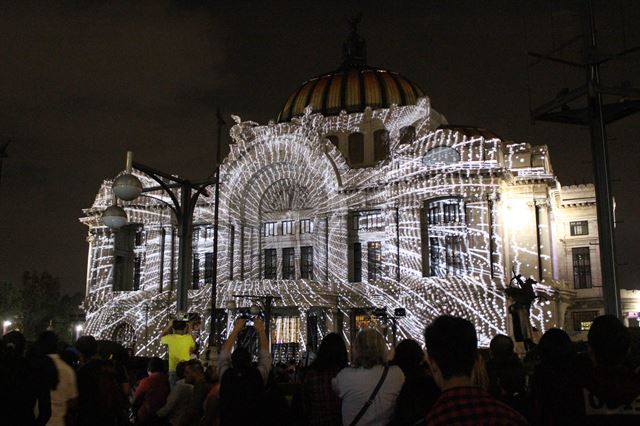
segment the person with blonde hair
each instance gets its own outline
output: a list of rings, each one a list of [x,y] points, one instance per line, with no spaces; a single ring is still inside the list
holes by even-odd
[[[332,381],[334,390],[342,401],[342,421],[344,426],[367,425],[375,426],[388,424],[393,416],[396,400],[404,382],[404,376],[402,370],[397,366],[388,366],[387,361],[387,347],[381,334],[373,329],[364,329],[358,333],[354,343],[351,366],[343,369]]]

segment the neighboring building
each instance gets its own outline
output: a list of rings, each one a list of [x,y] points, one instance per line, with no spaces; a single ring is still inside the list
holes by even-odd
[[[481,345],[486,346],[496,333],[511,333],[505,292],[513,271],[539,280],[537,291],[548,299],[532,306],[531,321],[537,328],[586,326],[593,312],[602,310],[593,186],[561,187],[554,175],[547,147],[507,141],[487,130],[449,124],[419,87],[399,74],[366,65],[363,42],[354,31],[344,47],[344,62],[340,68],[305,82],[290,95],[277,121],[263,125],[234,118],[231,151],[222,164],[217,278],[219,315],[230,321],[238,314],[224,309],[235,294],[278,295],[272,325],[273,348],[279,358],[294,357],[298,350],[314,349],[325,332],[335,329],[351,340],[359,328],[376,325],[391,340],[391,320],[374,315],[373,308],[405,308],[408,316],[398,319],[398,337],[420,338],[424,325],[443,313],[465,316],[476,324]],[[162,354],[157,336],[175,307],[177,251],[175,222],[158,192],[125,204],[131,225],[115,233],[103,226],[99,215],[111,203],[111,181],[104,182],[94,203],[81,220],[89,227],[89,251],[86,302],[87,332],[100,337],[124,341],[142,355]],[[202,198],[196,209],[192,288],[189,292],[189,309],[209,318],[212,275],[213,200],[211,196]],[[154,183],[140,175],[146,187]]]

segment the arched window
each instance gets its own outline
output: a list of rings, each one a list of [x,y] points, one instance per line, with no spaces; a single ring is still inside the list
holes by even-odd
[[[439,166],[452,164],[460,161],[460,153],[456,150],[450,147],[442,146],[438,146],[440,147],[435,147],[426,152],[423,157],[423,166]]]
[[[412,126],[406,126],[402,128],[401,128],[399,134],[400,132],[400,137],[399,144],[410,144],[414,141],[415,137],[415,128]]]
[[[385,129],[379,129],[374,132],[374,161],[378,162],[383,160],[387,158],[389,153],[389,132]]]
[[[364,135],[360,132],[349,134],[349,160],[351,164],[360,164],[364,162]]]

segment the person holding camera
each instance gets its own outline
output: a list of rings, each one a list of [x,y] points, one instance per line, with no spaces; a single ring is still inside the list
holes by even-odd
[[[258,361],[257,366],[252,366],[252,355],[246,348],[239,346],[231,353],[237,338],[246,325],[246,319],[236,319],[233,330],[223,345],[218,360],[219,375],[221,379],[220,390],[220,425],[257,424],[261,422],[260,416],[264,416],[264,411],[256,407],[262,407],[264,400],[265,388],[271,368],[271,355],[269,351],[264,322],[257,317],[254,321],[254,326],[258,335],[259,347]]]
[[[188,331],[188,325],[186,321],[176,320],[171,320],[162,332],[160,336],[161,344],[166,345],[168,349],[169,359],[169,381],[172,389],[174,387],[177,379],[176,371],[176,367],[179,362],[188,361],[196,348],[196,344],[194,338]]]

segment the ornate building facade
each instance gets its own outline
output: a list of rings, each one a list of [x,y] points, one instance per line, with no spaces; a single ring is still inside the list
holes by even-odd
[[[594,191],[592,185],[561,187],[554,174],[547,147],[509,141],[483,129],[449,124],[420,88],[400,74],[366,65],[363,43],[354,31],[345,45],[341,68],[306,81],[289,97],[277,121],[262,125],[237,118],[230,132],[232,143],[220,171],[219,231],[217,277],[213,277],[213,230],[214,200],[210,195],[200,199],[195,211],[193,243],[193,275],[188,297],[189,310],[210,318],[211,286],[216,278],[218,315],[230,322],[239,312],[226,309],[232,299],[242,308],[250,303],[234,294],[277,295],[271,325],[273,348],[288,357],[306,349],[314,349],[326,331],[340,331],[349,342],[361,327],[376,326],[392,341],[396,322],[398,339],[410,336],[419,340],[424,326],[436,316],[446,313],[466,317],[476,325],[481,345],[486,346],[496,333],[512,333],[508,312],[510,302],[505,293],[513,272],[538,280],[536,291],[546,297],[532,305],[531,320],[536,328],[565,327],[577,336],[602,309]],[[89,244],[86,308],[87,333],[124,342],[141,355],[163,354],[157,335],[175,310],[177,243],[176,225],[161,190],[124,204],[130,224],[114,232],[102,224],[101,213],[111,202],[111,180],[106,180],[81,222],[88,226]],[[395,308],[405,308],[405,317],[394,318]],[[210,326],[205,321],[201,337],[203,344]],[[154,186],[148,177],[138,174],[145,186]]]

